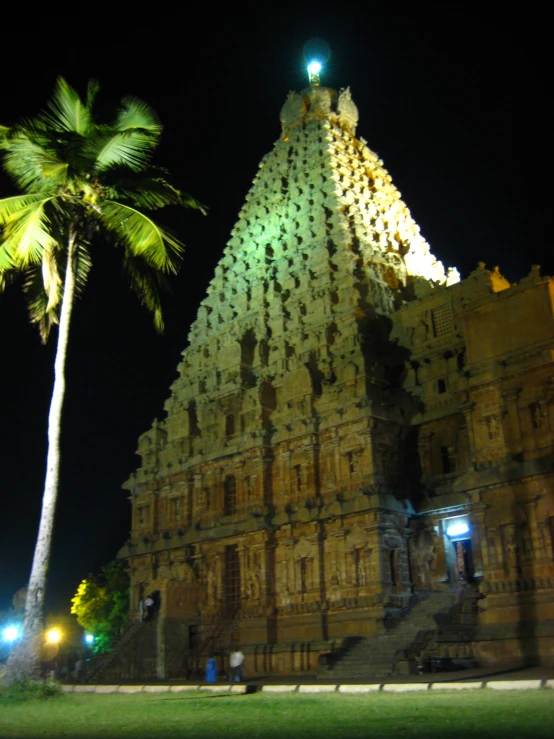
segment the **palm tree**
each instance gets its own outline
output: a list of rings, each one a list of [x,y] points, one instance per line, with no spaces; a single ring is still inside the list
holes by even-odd
[[[150,164],[162,130],[156,114],[146,103],[134,98],[123,98],[114,121],[108,124],[96,121],[93,108],[99,84],[90,81],[85,101],[60,77],[47,109],[35,119],[24,120],[11,127],[0,126],[0,148],[4,169],[23,193],[0,200],[0,291],[21,274],[31,320],[37,323],[44,343],[54,325],[58,324],[53,389],[48,420],[48,448],[42,510],[26,600],[23,637],[7,663],[9,680],[40,675],[40,641],[44,620],[44,599],[60,471],[60,429],[65,386],[66,355],[74,300],[85,285],[91,266],[93,249],[109,241],[122,249],[123,265],[131,286],[147,309],[152,311],[156,330],[163,331],[160,295],[167,273],[176,273],[184,246],[145,214],[171,204],[205,210],[197,201],[169,184],[164,170],[154,169]],[[96,231],[102,231],[107,238],[99,243]]]

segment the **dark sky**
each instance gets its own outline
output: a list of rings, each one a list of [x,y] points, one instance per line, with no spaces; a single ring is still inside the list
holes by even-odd
[[[130,529],[130,507],[121,485],[136,466],[136,440],[162,412],[190,326],[261,159],[280,135],[279,112],[288,92],[307,86],[302,47],[313,37],[324,38],[333,52],[321,83],[336,88],[350,86],[361,116],[357,132],[378,152],[437,257],[466,275],[481,261],[500,268],[512,282],[521,279],[535,262],[551,275],[554,271],[550,177],[552,172],[549,60],[550,41],[539,4],[526,3],[523,17],[510,17],[505,5],[488,12],[486,4],[429,4],[375,3],[353,4],[338,2],[333,5],[234,3],[232,13],[183,5],[151,7],[156,16],[141,23],[138,10],[134,25],[103,16],[43,18],[35,33],[11,37],[6,22],[0,39],[5,70],[0,101],[0,123],[6,124],[44,108],[59,74],[82,92],[91,76],[101,81],[100,107],[110,112],[121,97],[132,93],[153,105],[165,126],[157,163],[170,168],[174,181],[210,207],[207,218],[193,211],[161,215],[187,245],[183,267],[165,300],[166,334],[156,336],[150,319],[123,282],[117,250],[97,251],[87,291],[75,308],[67,369],[67,392],[63,419],[61,483],[49,583],[49,608],[65,611],[81,579],[114,557]],[[0,611],[8,607],[14,593],[28,578],[40,508],[45,460],[45,436],[55,342],[42,347],[36,329],[29,325],[20,285],[0,295],[0,460],[1,466]],[[1,177],[0,198],[15,193],[5,177]]]

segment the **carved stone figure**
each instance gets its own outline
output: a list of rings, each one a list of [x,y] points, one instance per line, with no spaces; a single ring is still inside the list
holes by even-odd
[[[207,564],[207,589],[209,601],[213,603],[217,602],[219,599],[219,594],[218,581],[216,569],[216,563],[212,562]]]
[[[435,584],[436,576],[436,570],[437,552],[433,534],[427,530],[423,530],[411,538],[410,543],[410,559],[412,570],[412,576],[414,583],[421,589],[432,589]]]
[[[337,111],[347,122],[354,133],[359,117],[357,106],[354,104],[349,87],[342,89],[339,94],[337,106]]]

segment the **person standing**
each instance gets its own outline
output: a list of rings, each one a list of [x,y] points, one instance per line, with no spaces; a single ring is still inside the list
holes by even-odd
[[[214,657],[210,657],[207,662],[205,679],[206,683],[217,683],[217,665],[216,661]]]
[[[245,659],[243,654],[237,646],[234,651],[231,652],[230,657],[230,673],[229,677],[231,682],[240,682],[244,677],[244,671],[243,664]]]
[[[154,608],[154,601],[150,594],[148,595],[145,600],[144,604],[146,608],[146,616],[145,620],[149,621],[152,619]]]

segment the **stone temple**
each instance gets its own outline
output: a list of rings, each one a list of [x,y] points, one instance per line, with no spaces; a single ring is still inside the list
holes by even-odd
[[[198,675],[209,656],[218,656],[224,669],[230,646],[238,643],[245,654],[247,675],[316,674],[322,677],[356,677],[398,674],[443,663],[499,665],[554,661],[554,281],[535,268],[516,285],[481,264],[464,281],[435,258],[381,160],[356,133],[358,113],[348,88],[338,92],[314,84],[299,93],[290,93],[281,111],[282,136],[263,159],[193,324],[165,408],[165,415],[138,439],[141,465],[125,484],[132,502],[132,533],[118,555],[128,561],[131,574],[131,613],[137,615],[140,598],[155,592],[160,607],[153,622],[134,621],[102,668],[105,676],[166,678]]]

